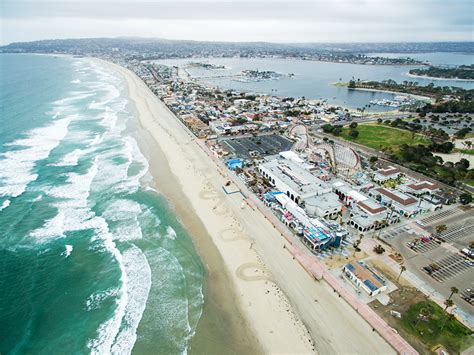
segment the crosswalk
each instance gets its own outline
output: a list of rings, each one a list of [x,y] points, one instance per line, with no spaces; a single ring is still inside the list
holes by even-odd
[[[431,273],[431,275],[436,281],[443,282],[457,276],[471,269],[471,262],[460,254],[454,254],[450,253],[450,255],[444,257],[436,261],[432,265],[436,265],[436,270]]]

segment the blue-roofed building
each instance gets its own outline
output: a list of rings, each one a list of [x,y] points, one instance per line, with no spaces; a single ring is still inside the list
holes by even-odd
[[[364,264],[360,262],[352,262],[345,265],[343,269],[343,274],[354,284],[357,289],[363,288],[370,296],[374,296],[386,290],[387,288],[386,281],[379,275],[374,271]]]
[[[314,251],[323,250],[329,247],[334,241],[334,237],[330,231],[320,226],[313,226],[304,228],[303,233],[303,241],[310,249]]]

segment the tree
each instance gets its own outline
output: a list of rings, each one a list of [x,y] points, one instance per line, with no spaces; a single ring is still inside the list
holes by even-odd
[[[353,89],[356,88],[356,84],[355,80],[350,80],[348,86],[349,89]]]
[[[448,298],[450,301],[453,295],[458,293],[459,291],[459,289],[453,286],[452,288],[451,286],[451,293],[449,297]]]
[[[453,306],[454,304],[454,302],[450,299],[446,299],[444,303],[446,307],[444,308],[444,312],[446,312],[448,308]]]
[[[363,236],[363,234],[360,234],[359,239],[355,241],[353,245],[354,247],[354,253],[353,255],[355,258],[356,252],[360,251],[360,250],[359,246],[362,240]]]
[[[380,118],[378,118],[377,121],[378,124],[380,124],[384,121]]]
[[[349,134],[352,138],[356,139],[358,137],[359,133],[357,130],[353,129],[352,128],[349,132]]]
[[[472,201],[472,195],[470,193],[466,192],[464,193],[462,193],[459,198],[460,203],[464,205],[470,204]]]
[[[443,330],[448,321],[453,321],[455,318],[454,314],[450,313],[449,313],[445,319],[441,328],[441,332]]]
[[[406,271],[406,267],[403,265],[401,265],[400,272],[397,278],[397,282],[398,282],[402,274],[402,273]]]
[[[447,226],[443,224],[439,224],[441,225],[437,225],[435,228],[437,236],[441,236],[439,235],[447,230]]]
[[[378,157],[376,156],[372,156],[369,158],[369,162],[372,164],[373,164],[378,161]]]
[[[353,129],[357,128],[358,124],[357,122],[353,122],[348,126],[352,129]]]

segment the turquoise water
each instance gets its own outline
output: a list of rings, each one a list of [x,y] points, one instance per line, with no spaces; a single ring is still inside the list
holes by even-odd
[[[407,75],[411,66],[398,66],[364,65],[340,63],[331,63],[290,59],[262,58],[193,58],[191,59],[173,59],[156,61],[168,65],[185,65],[190,62],[205,62],[222,65],[226,65],[227,69],[219,70],[209,70],[195,67],[187,69],[191,75],[200,79],[204,83],[223,88],[269,94],[281,96],[299,97],[303,96],[310,99],[324,99],[331,103],[352,108],[359,108],[369,104],[371,100],[392,99],[397,95],[387,93],[349,90],[344,87],[340,87],[333,85],[339,81],[346,82],[352,79],[371,80],[380,80],[392,79],[398,82],[409,81],[417,81],[421,85],[426,85],[432,82],[436,85],[447,86],[456,86],[470,89],[474,89],[474,82],[446,80],[432,80],[420,78],[413,78]],[[269,70],[284,73],[294,73],[295,77],[255,82],[239,82],[232,78],[219,76],[239,74],[243,70],[248,69]],[[444,64],[457,63],[474,63],[472,56],[456,53],[428,53],[424,55],[413,55],[416,59],[425,60],[430,60],[434,63]],[[383,111],[392,110],[394,108],[372,105],[368,111]]]
[[[202,313],[204,269],[190,239],[163,198],[153,187],[146,160],[139,150],[135,137],[133,107],[128,100],[125,83],[111,72],[85,59],[27,55],[0,55],[0,354],[42,353],[130,353],[135,346],[157,354],[176,354],[185,352]]]

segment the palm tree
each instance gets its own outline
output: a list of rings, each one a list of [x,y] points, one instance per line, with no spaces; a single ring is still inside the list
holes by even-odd
[[[404,271],[406,271],[406,267],[403,265],[401,265],[400,272],[397,278],[397,283],[399,280],[399,279]]]
[[[453,295],[453,294],[457,294],[459,291],[459,289],[453,286],[453,287],[450,288],[451,292],[450,297],[449,295],[448,300],[452,300],[451,299]]]
[[[437,236],[440,236],[441,233],[447,230],[447,226],[443,224],[439,224],[441,225],[437,225],[435,228]]]
[[[363,234],[360,234],[359,239],[356,241],[355,241],[353,245],[354,245],[354,252],[353,257],[355,257],[357,250],[358,252],[359,246],[362,240]]]
[[[455,318],[454,314],[450,313],[445,318],[445,319],[441,328],[441,332],[443,330],[447,322],[450,321],[454,320]]]
[[[446,312],[446,311],[450,306],[451,308],[454,304],[454,303],[451,299],[447,299],[445,302],[446,308],[445,306],[444,312]]]

